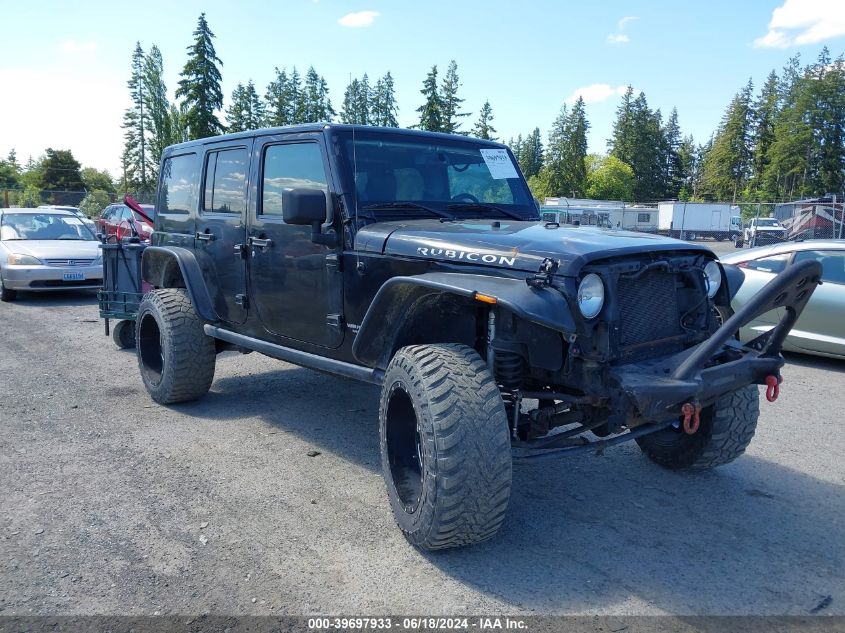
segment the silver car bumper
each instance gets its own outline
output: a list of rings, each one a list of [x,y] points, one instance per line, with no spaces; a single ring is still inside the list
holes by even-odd
[[[82,289],[99,289],[102,285],[103,271],[102,264],[96,265],[67,267],[63,266],[29,265],[5,265],[0,273],[4,287],[11,290],[32,291],[44,291]]]

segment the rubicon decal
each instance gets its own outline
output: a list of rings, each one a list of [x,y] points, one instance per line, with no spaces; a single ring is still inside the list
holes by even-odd
[[[417,252],[420,256],[430,257],[434,257],[475,262],[481,262],[489,264],[497,264],[501,265],[514,266],[516,258],[492,254],[485,254],[469,251],[428,247],[418,247]]]

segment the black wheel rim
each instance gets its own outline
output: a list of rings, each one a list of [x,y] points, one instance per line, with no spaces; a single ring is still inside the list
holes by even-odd
[[[150,314],[146,314],[141,317],[139,330],[138,351],[146,378],[154,385],[159,385],[164,367],[164,359],[160,329],[154,317]]]
[[[385,426],[385,441],[392,483],[398,497],[407,513],[413,513],[419,504],[422,495],[424,466],[424,456],[417,417],[409,394],[401,384],[392,386],[388,399]]]

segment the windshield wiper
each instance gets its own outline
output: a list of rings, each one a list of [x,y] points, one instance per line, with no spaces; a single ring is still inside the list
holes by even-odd
[[[498,212],[504,215],[520,221],[526,221],[526,219],[517,213],[494,205],[483,203],[454,203],[447,205],[446,209],[465,209],[469,210],[473,209],[482,210],[490,210]]]
[[[397,209],[418,209],[426,211],[432,214],[448,220],[456,220],[455,216],[444,211],[425,205],[414,202],[405,201],[403,202],[389,202],[372,204],[361,207],[361,210]]]

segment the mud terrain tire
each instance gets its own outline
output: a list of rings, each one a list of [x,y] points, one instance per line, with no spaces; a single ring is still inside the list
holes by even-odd
[[[744,452],[755,433],[759,412],[759,391],[757,385],[749,385],[723,396],[712,405],[701,410],[699,430],[690,436],[680,428],[671,427],[637,439],[639,446],[651,460],[664,467],[677,470],[704,470],[732,462]]]
[[[392,510],[397,523],[409,542],[422,549],[433,550],[465,546],[491,538],[501,526],[508,506],[512,474],[511,451],[507,418],[499,390],[487,366],[472,348],[456,344],[410,346],[400,349],[393,358],[385,374],[379,409],[380,443],[383,473]]]
[[[166,404],[195,400],[207,392],[213,380],[216,356],[214,339],[204,333],[202,324],[185,289],[159,289],[147,294],[141,303],[136,323],[136,340],[138,364],[144,384],[150,395],[157,403]]]

